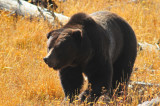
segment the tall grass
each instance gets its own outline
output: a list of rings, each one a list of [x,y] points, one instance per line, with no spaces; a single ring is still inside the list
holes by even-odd
[[[31,22],[29,19],[22,17],[14,18],[14,16],[8,16],[9,13],[0,10],[0,105],[60,105],[64,97],[58,76],[58,72],[51,69],[43,62],[43,58],[46,54],[46,40],[47,42],[46,35],[50,30],[55,29],[46,22],[42,20],[38,20],[34,19]],[[63,3],[59,3],[58,0],[56,2],[59,7],[57,12],[63,12],[65,15],[70,16],[78,12],[82,12],[91,13],[97,11],[103,10],[107,10],[115,13],[127,20],[134,30],[137,36],[138,42],[146,42],[152,44],[157,43],[160,38],[160,4],[159,0],[149,1],[151,0],[141,0],[136,3],[132,2],[128,2],[128,0],[69,0]],[[136,61],[135,67],[137,70],[132,73],[131,81],[141,81],[156,84],[160,84],[160,51],[152,50],[148,49],[139,52]],[[160,88],[155,86],[149,87],[141,87],[137,86],[133,88],[129,88],[128,95],[123,95],[118,98],[113,98],[110,102],[110,104],[129,105],[136,105],[142,101],[149,100],[157,96],[160,92]],[[103,104],[103,102],[99,100],[98,104]],[[124,100],[125,96],[127,96],[127,100]],[[78,104],[75,100],[73,104]]]

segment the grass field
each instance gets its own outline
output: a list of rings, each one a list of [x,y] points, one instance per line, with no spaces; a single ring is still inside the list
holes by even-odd
[[[6,106],[19,105],[36,105],[34,106],[43,105],[60,105],[63,100],[64,96],[60,83],[58,76],[58,72],[51,69],[43,62],[43,58],[46,54],[47,49],[46,46],[46,34],[51,30],[55,28],[48,24],[46,21],[33,19],[32,21],[26,18],[22,17],[14,18],[14,16],[8,16],[9,12],[0,11],[0,105]],[[127,20],[134,30],[136,34],[138,42],[146,42],[150,44],[154,45],[160,41],[160,1],[158,0],[141,0],[137,3],[133,2],[128,2],[128,0],[69,0],[63,3],[59,3],[58,0],[56,2],[59,7],[56,12],[62,12],[69,17],[75,13],[80,12],[92,13],[93,12],[103,10],[107,10],[115,13]],[[155,49],[151,50],[149,48],[138,52],[138,54],[134,68],[133,75],[132,73],[131,81],[140,81],[148,83],[156,84],[160,84],[160,51]],[[134,86],[133,88],[129,88],[128,94],[113,98],[109,103],[111,105],[129,105],[134,106],[146,100],[150,100],[160,94],[160,87],[152,86],[151,87],[145,86],[147,87]],[[96,104],[102,105],[104,104],[100,99]],[[76,105],[78,102],[74,101],[73,105]]]

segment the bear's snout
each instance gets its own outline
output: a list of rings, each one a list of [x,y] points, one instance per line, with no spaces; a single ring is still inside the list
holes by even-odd
[[[50,67],[54,67],[51,65],[54,64],[50,62],[48,57],[44,57],[43,59],[46,64]]]
[[[51,68],[53,68],[57,69],[59,67],[55,62],[51,61],[51,59],[47,56],[43,58],[44,62]],[[53,60],[54,60],[54,59],[53,58]]]
[[[48,57],[44,57],[43,59],[46,64],[48,63]]]

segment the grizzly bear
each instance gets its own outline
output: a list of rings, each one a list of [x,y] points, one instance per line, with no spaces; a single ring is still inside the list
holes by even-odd
[[[88,15],[84,13],[78,13],[73,15],[70,19],[67,24],[65,24],[62,28],[52,31],[47,34],[48,41],[47,42],[48,49],[48,53],[44,60],[47,65],[55,70],[59,70],[60,79],[65,95],[65,97],[69,97],[71,103],[75,99],[75,95],[80,95],[79,99],[82,103],[85,99],[88,102],[96,102],[100,96],[104,94],[109,94],[111,97],[113,93],[113,89],[119,88],[118,92],[122,91],[122,87],[117,84],[123,83],[127,84],[131,75],[137,53],[137,44],[136,37],[134,32],[128,23],[123,19],[117,15],[113,13],[105,11],[99,11],[101,12],[96,12],[92,14]],[[83,73],[88,79],[88,87],[85,91],[80,94],[80,91],[82,87],[84,80]]]

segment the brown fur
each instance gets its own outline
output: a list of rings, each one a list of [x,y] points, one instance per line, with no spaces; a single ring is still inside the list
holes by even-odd
[[[88,77],[88,81],[91,85],[91,90],[89,90],[89,86],[82,94],[81,92],[80,100],[83,101],[87,98],[87,101],[90,102],[97,101],[99,97],[103,94],[110,94],[111,97],[113,93],[112,90],[115,89],[120,82],[123,83],[128,82],[130,77],[135,60],[137,52],[137,45],[136,38],[134,32],[128,23],[120,17],[115,14],[108,12],[97,12],[90,15],[83,13],[78,13],[72,16],[68,23],[60,29],[52,31],[47,35],[48,41],[48,55],[43,59],[49,66],[59,70],[61,82],[66,97],[69,96],[71,103],[74,99],[74,95],[79,95],[83,84],[83,77],[82,72]],[[120,85],[119,92],[123,90]],[[104,92],[101,91],[103,87]]]

